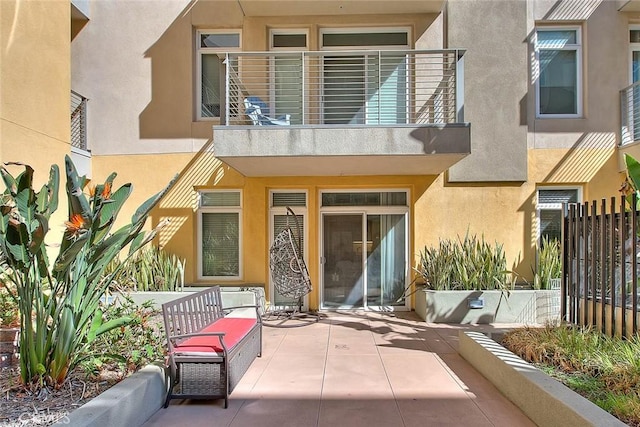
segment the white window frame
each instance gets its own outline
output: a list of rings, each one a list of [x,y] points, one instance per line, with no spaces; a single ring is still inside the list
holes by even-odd
[[[536,188],[535,196],[536,196],[535,204],[536,220],[536,240],[539,246],[541,245],[541,210],[555,210],[562,211],[563,206],[562,203],[542,203],[539,201],[540,197],[540,191],[553,190],[573,190],[577,191],[577,202],[581,203],[583,199],[583,189],[579,186],[540,186]]]
[[[303,231],[303,258],[307,266],[309,265],[308,259],[309,249],[308,209],[309,203],[309,192],[305,189],[273,189],[269,191],[269,230],[270,242],[272,242],[274,237],[274,215],[286,215],[287,211],[285,206],[273,206],[273,194],[290,193],[305,193],[305,206],[295,206],[291,207],[294,213],[303,217],[301,226]],[[275,307],[275,290],[270,274],[269,276],[269,295],[270,303]],[[303,299],[303,310],[308,310],[308,294]]]
[[[197,275],[199,280],[210,280],[231,281],[242,280],[243,276],[243,193],[241,189],[218,189],[214,190],[198,190],[198,197],[197,224]],[[203,224],[202,217],[203,213],[238,213],[238,276],[204,276],[202,264],[203,256],[203,241],[202,228]],[[239,206],[236,207],[230,206],[219,207],[215,206],[202,206],[202,194],[207,193],[222,193],[220,192],[235,193],[239,193]]]
[[[351,27],[343,28],[329,27],[320,29],[318,42],[321,50],[391,50],[402,50],[411,48],[412,40],[412,28],[409,26],[394,26],[392,27]],[[370,45],[344,46],[324,46],[323,41],[323,35],[325,34],[370,33],[384,33],[387,32],[406,32],[407,36],[407,45],[396,45],[374,46]]]
[[[535,76],[536,118],[540,119],[551,118],[581,118],[583,115],[583,86],[582,33],[582,29],[580,26],[572,25],[570,26],[536,26],[534,34],[534,58],[535,63],[533,69],[538,74]],[[541,50],[564,50],[576,52],[576,86],[577,90],[576,99],[576,113],[572,114],[542,114],[540,111],[540,76],[541,72],[540,65],[539,54]],[[567,44],[563,46],[541,46],[538,42],[538,31],[576,31],[576,44]]]
[[[242,49],[242,29],[204,29],[196,31],[195,43],[196,53],[196,97],[194,105],[196,113],[196,119],[200,121],[216,121],[220,120],[220,117],[202,117],[202,56],[209,54],[217,54],[229,52],[240,52]],[[200,42],[202,34],[237,34],[239,38],[239,46],[236,48],[223,48],[201,47]],[[220,97],[224,96],[223,92]]]

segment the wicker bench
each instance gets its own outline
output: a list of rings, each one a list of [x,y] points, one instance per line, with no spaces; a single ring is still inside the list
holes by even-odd
[[[223,308],[219,286],[214,286],[167,303],[162,305],[165,328],[168,344],[168,366],[170,379],[165,405],[165,409],[173,398],[206,399],[225,398],[224,407],[228,408],[228,397],[255,358],[261,356],[262,338],[262,324],[258,306],[248,306]],[[226,317],[224,313],[231,309],[255,307],[257,316],[249,318]]]

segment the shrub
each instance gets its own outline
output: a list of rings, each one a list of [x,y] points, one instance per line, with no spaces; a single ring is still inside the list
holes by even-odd
[[[112,283],[111,291],[177,291],[182,290],[184,283],[184,260],[179,259],[176,255],[170,254],[155,245],[151,245],[139,251],[132,257],[124,261],[114,260],[109,266],[108,271],[118,271]]]
[[[560,278],[562,273],[561,246],[560,241],[556,239],[550,239],[546,236],[544,236],[536,252],[536,268],[534,271],[534,289],[551,289],[550,283],[551,279]]]
[[[428,289],[441,290],[469,290],[506,289],[510,287],[505,253],[501,244],[491,245],[484,240],[484,235],[479,240],[475,235],[471,236],[467,233],[463,239],[451,240],[440,240],[438,247],[425,247],[420,253],[420,259],[417,270],[423,278]]]

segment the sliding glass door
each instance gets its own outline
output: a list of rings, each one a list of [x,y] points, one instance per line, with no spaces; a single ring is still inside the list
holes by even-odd
[[[322,208],[322,308],[369,308],[385,310],[406,308],[405,288],[408,282],[408,209],[404,207],[381,207],[381,205],[393,206],[394,202],[405,203],[406,193],[323,193],[323,205],[349,204],[360,205],[357,209],[346,209],[337,206],[333,209],[329,207]],[[332,199],[326,195],[338,197]]]

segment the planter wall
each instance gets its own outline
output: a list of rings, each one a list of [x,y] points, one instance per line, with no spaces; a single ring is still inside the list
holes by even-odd
[[[250,286],[249,285],[241,287],[221,287],[221,294],[224,306],[226,307],[261,304],[264,314],[264,302],[265,300],[264,287],[259,285]],[[154,307],[160,309],[162,304],[168,302],[172,301],[183,296],[188,292],[196,292],[205,288],[203,287],[185,287],[183,291],[132,291],[126,294],[137,304],[141,304],[147,301],[153,301]],[[241,316],[243,313],[243,309],[234,311],[234,316]],[[255,309],[247,309],[247,314],[255,315]],[[117,300],[118,294],[115,293],[109,298]]]
[[[559,321],[560,316],[560,290],[514,290],[507,293],[496,290],[482,291],[443,291],[421,290],[415,293],[415,311],[423,320],[432,323],[484,324],[489,323],[507,323],[540,324]]]

